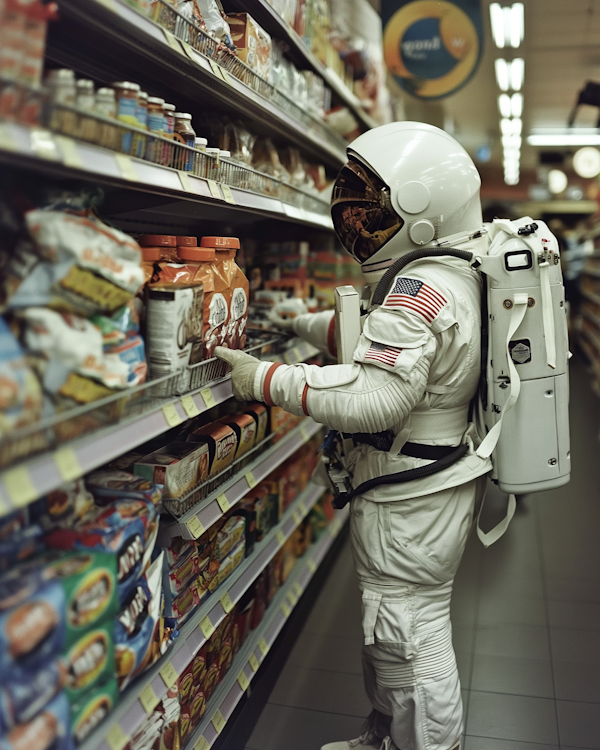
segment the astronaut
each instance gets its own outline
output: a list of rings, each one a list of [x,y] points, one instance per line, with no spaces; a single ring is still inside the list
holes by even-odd
[[[215,354],[231,363],[234,394],[241,399],[258,399],[298,415],[307,415],[332,429],[353,435],[355,446],[346,458],[355,487],[369,479],[428,465],[465,443],[469,450],[459,461],[430,477],[377,487],[351,500],[351,544],[362,601],[364,682],[373,709],[359,738],[326,744],[321,750],[379,749],[384,750],[459,750],[464,730],[459,680],[453,648],[449,609],[452,585],[492,463],[475,455],[479,439],[468,410],[477,390],[480,373],[481,280],[469,264],[454,256],[417,258],[393,278],[382,304],[367,312],[352,364],[288,366],[259,361],[242,352],[218,348]],[[372,293],[387,269],[402,256],[419,248],[452,247],[485,255],[488,245],[482,230],[479,174],[465,150],[446,133],[427,124],[406,122],[384,125],[358,137],[348,148],[348,160],[334,184],[331,209],[334,228],[344,248],[360,263],[366,284]],[[332,311],[298,316],[291,324],[296,334],[334,355],[335,319]]]

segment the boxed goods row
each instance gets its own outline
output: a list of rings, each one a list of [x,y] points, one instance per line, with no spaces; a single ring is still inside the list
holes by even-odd
[[[235,656],[251,632],[259,626],[276,592],[286,581],[292,572],[298,558],[302,557],[310,544],[317,540],[332,519],[332,507],[328,500],[322,499],[314,506],[309,515],[296,529],[266,568],[216,629],[212,636],[200,649],[168,693],[166,698],[155,708],[148,721],[129,741],[126,750],[150,750],[155,747],[164,750],[176,750],[183,747],[206,713],[208,701],[231,667]]]
[[[0,747],[28,750],[49,734],[53,749],[65,750],[82,741],[116,704],[119,692],[163,655],[190,614],[231,575],[279,519],[291,500],[305,487],[315,463],[318,444],[316,437],[195,541],[176,538],[163,550],[156,545],[163,486],[150,479],[115,468],[102,469],[59,489],[0,521]],[[278,580],[290,571],[309,539],[307,520],[279,554]],[[328,510],[309,517],[316,534]],[[229,666],[221,647],[217,671]],[[206,667],[212,667],[211,646],[206,646]],[[205,702],[211,687],[202,682]],[[198,720],[202,707],[196,706],[192,715]],[[210,680],[219,679],[213,667]],[[258,613],[250,619],[257,625]]]

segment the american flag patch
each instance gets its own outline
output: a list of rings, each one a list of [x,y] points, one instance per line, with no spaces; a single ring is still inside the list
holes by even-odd
[[[384,305],[389,308],[403,308],[414,311],[420,315],[429,323],[433,322],[442,308],[446,305],[447,301],[440,293],[423,282],[416,279],[405,277],[398,277]]]
[[[391,347],[377,342],[373,342],[368,349],[365,355],[365,361],[371,361],[385,364],[391,367],[395,365],[396,361],[402,350],[401,348]]]

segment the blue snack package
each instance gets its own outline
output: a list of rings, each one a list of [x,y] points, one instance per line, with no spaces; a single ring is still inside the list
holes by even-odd
[[[86,486],[93,496],[97,505],[103,506],[113,501],[128,498],[143,500],[158,506],[162,498],[162,486],[153,484],[148,480],[128,472],[116,469],[100,469],[89,474],[86,478]]]
[[[19,562],[23,561],[44,550],[45,546],[43,538],[43,529],[37,524],[33,524],[15,532],[9,537],[4,539],[0,539],[0,573],[5,571]]]
[[[67,679],[66,668],[58,659],[45,664],[35,671],[17,669],[12,672],[10,680],[3,681],[0,685],[0,735],[6,734],[18,724],[25,724],[35,717],[63,687]]]
[[[0,750],[75,750],[70,730],[70,706],[65,694],[61,691],[32,719],[26,723],[17,725],[5,734],[0,735]]]
[[[66,634],[65,614],[66,610],[66,597],[60,582],[54,578],[48,579],[44,571],[37,570],[23,571],[18,568],[0,578],[0,682],[3,682],[13,669],[32,669],[58,655],[64,646]]]

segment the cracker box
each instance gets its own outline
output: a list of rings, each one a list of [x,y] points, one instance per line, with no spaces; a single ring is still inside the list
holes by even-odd
[[[188,442],[172,442],[157,451],[146,456],[134,465],[134,473],[155,483],[164,485],[163,495],[165,499],[173,499],[180,498],[198,484],[204,481],[208,477],[209,457],[208,446],[201,444],[192,444]]]
[[[272,44],[270,35],[260,27],[248,13],[234,13],[227,16],[232,40],[237,48],[240,59],[247,63],[256,73],[266,80],[270,81],[271,63],[271,52]]]
[[[229,425],[218,422],[214,422],[194,430],[187,438],[187,441],[194,444],[203,444],[208,447],[209,457],[209,476],[214,476],[222,471],[230,465],[234,459],[237,448],[237,438],[235,430]]]
[[[259,402],[257,402],[250,405],[246,410],[245,414],[250,414],[255,421],[256,425],[255,444],[256,445],[263,441],[266,435],[269,418],[268,410],[266,405]]]
[[[228,425],[235,431],[237,439],[237,447],[234,460],[236,460],[253,448],[255,444],[256,432],[256,422],[250,413],[242,413],[244,414],[230,415],[222,418],[218,421]]]

